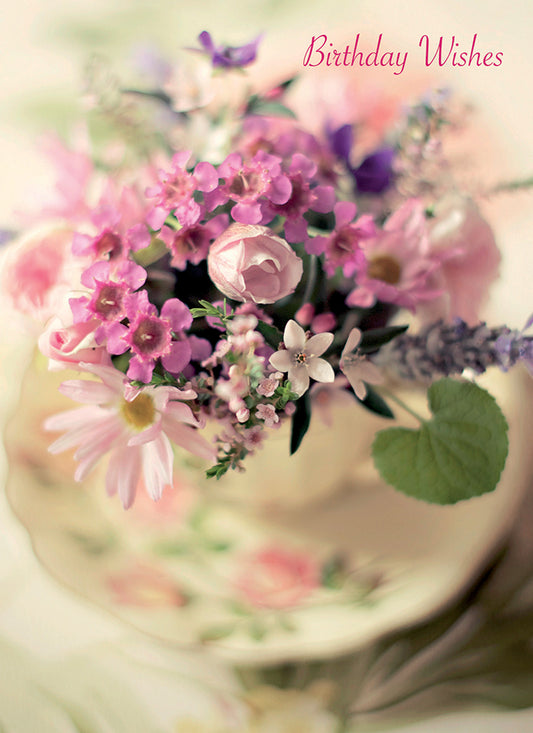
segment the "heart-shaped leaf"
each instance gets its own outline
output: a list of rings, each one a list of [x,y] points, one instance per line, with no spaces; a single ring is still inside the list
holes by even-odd
[[[445,378],[436,382],[429,388],[428,399],[433,418],[422,423],[420,429],[392,428],[381,431],[376,435],[373,446],[374,462],[383,479],[400,491],[408,495],[431,503],[450,504],[495,490],[504,466],[508,450],[507,423],[494,398],[485,390],[472,383]]]

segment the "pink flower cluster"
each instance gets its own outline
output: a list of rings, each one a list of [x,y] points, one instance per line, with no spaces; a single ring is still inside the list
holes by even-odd
[[[293,119],[253,113],[254,96],[236,109],[230,130],[221,129],[223,115],[200,110],[194,119],[203,119],[209,132],[226,132],[232,151],[213,160],[200,158],[192,146],[173,148],[175,128],[166,141],[173,155],[154,149],[147,164],[100,172],[85,152],[72,153],[53,143],[60,181],[55,202],[44,209],[43,218],[60,218],[60,223],[42,225],[11,243],[5,256],[1,287],[18,310],[38,318],[43,327],[38,344],[54,369],[69,367],[90,374],[92,381],[67,380],[61,390],[86,406],[47,420],[48,428],[66,433],[51,446],[54,452],[76,447],[77,479],[81,481],[108,452],[107,489],[131,505],[141,473],[149,495],[158,499],[165,485],[172,484],[173,445],[216,463],[209,474],[219,477],[229,468],[241,469],[243,459],[260,445],[265,435],[299,412],[313,380],[312,398],[336,390],[364,402],[373,386],[383,381],[365,337],[365,329],[387,330],[390,313],[406,308],[424,320],[460,317],[472,324],[497,272],[499,256],[491,229],[473,202],[451,191],[437,201],[405,195],[396,187],[393,168],[394,146],[385,141],[355,169],[352,164],[353,132],[349,125],[317,136]],[[199,432],[208,421],[218,423],[216,445],[210,445]],[[266,93],[260,103],[285,104],[283,86]],[[183,116],[181,133],[186,137],[194,121]]]

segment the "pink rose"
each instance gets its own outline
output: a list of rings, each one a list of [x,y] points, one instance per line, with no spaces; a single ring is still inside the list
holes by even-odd
[[[50,359],[49,368],[54,371],[65,367],[74,367],[81,362],[94,364],[111,365],[110,357],[104,346],[98,346],[94,339],[94,332],[98,324],[97,320],[79,323],[64,327],[59,318],[55,318],[48,326],[38,339],[39,350]]]
[[[248,601],[254,606],[281,609],[297,605],[307,597],[319,584],[320,573],[318,565],[313,558],[301,552],[292,551],[270,547],[258,551],[248,556],[245,561],[241,576],[238,580],[237,585]]]
[[[64,227],[56,226],[34,230],[9,245],[3,265],[1,288],[11,301],[17,310],[38,320],[45,321],[59,310],[63,298],[71,286],[71,274],[68,269],[71,262],[70,249],[73,235],[72,231]]]
[[[294,292],[302,276],[303,266],[301,259],[297,256],[288,243],[266,227],[233,223],[212,244],[208,257],[209,274],[213,282],[220,291],[233,300],[260,303],[272,303]]]
[[[434,307],[430,306],[429,318],[440,317],[451,318],[458,317],[473,325],[479,322],[479,310],[487,298],[489,287],[498,275],[501,257],[491,227],[481,215],[475,203],[469,199],[455,196],[443,200],[435,209],[435,218],[430,221],[430,244],[432,253],[443,259],[441,265],[435,274],[435,286],[445,291],[444,298],[436,302]]]

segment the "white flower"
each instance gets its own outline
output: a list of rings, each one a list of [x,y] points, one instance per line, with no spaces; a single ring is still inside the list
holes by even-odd
[[[334,370],[326,360],[319,358],[330,346],[334,338],[333,334],[325,332],[315,335],[307,339],[304,329],[293,320],[289,320],[284,331],[284,341],[285,349],[275,352],[270,358],[270,362],[277,370],[288,373],[288,378],[291,383],[293,391],[300,396],[304,394],[309,386],[310,377],[319,382],[334,382]]]
[[[367,392],[365,382],[369,384],[379,384],[383,382],[383,377],[377,366],[367,359],[367,357],[359,354],[355,351],[362,338],[362,334],[359,329],[355,328],[351,330],[341,356],[340,365],[341,371],[345,374],[357,397],[361,400],[365,399]]]

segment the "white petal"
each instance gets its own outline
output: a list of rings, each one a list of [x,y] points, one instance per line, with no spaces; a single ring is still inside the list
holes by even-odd
[[[292,364],[292,357],[291,352],[285,350],[281,350],[274,353],[270,358],[270,362],[278,371],[287,372]]]
[[[333,382],[335,377],[334,371],[331,365],[326,360],[315,357],[310,358],[307,363],[309,376],[319,382]]]
[[[371,384],[381,384],[385,381],[383,375],[376,365],[368,360],[364,359],[359,365],[359,378]]]
[[[358,366],[353,366],[342,369],[343,372],[347,378],[353,390],[356,395],[360,400],[364,400],[367,392],[366,387],[360,377]]]
[[[362,337],[362,334],[360,330],[354,327],[350,332],[341,356],[341,359],[346,355],[351,353],[358,345]]]
[[[311,356],[315,356],[316,357],[322,355],[330,346],[334,338],[333,333],[325,332],[312,336],[305,345],[305,352]]]
[[[292,365],[289,371],[288,377],[291,383],[292,390],[300,396],[305,393],[309,386],[309,374],[306,366],[302,365]]]
[[[306,342],[305,333],[302,327],[293,320],[289,320],[285,327],[283,341],[288,350],[302,351]]]

